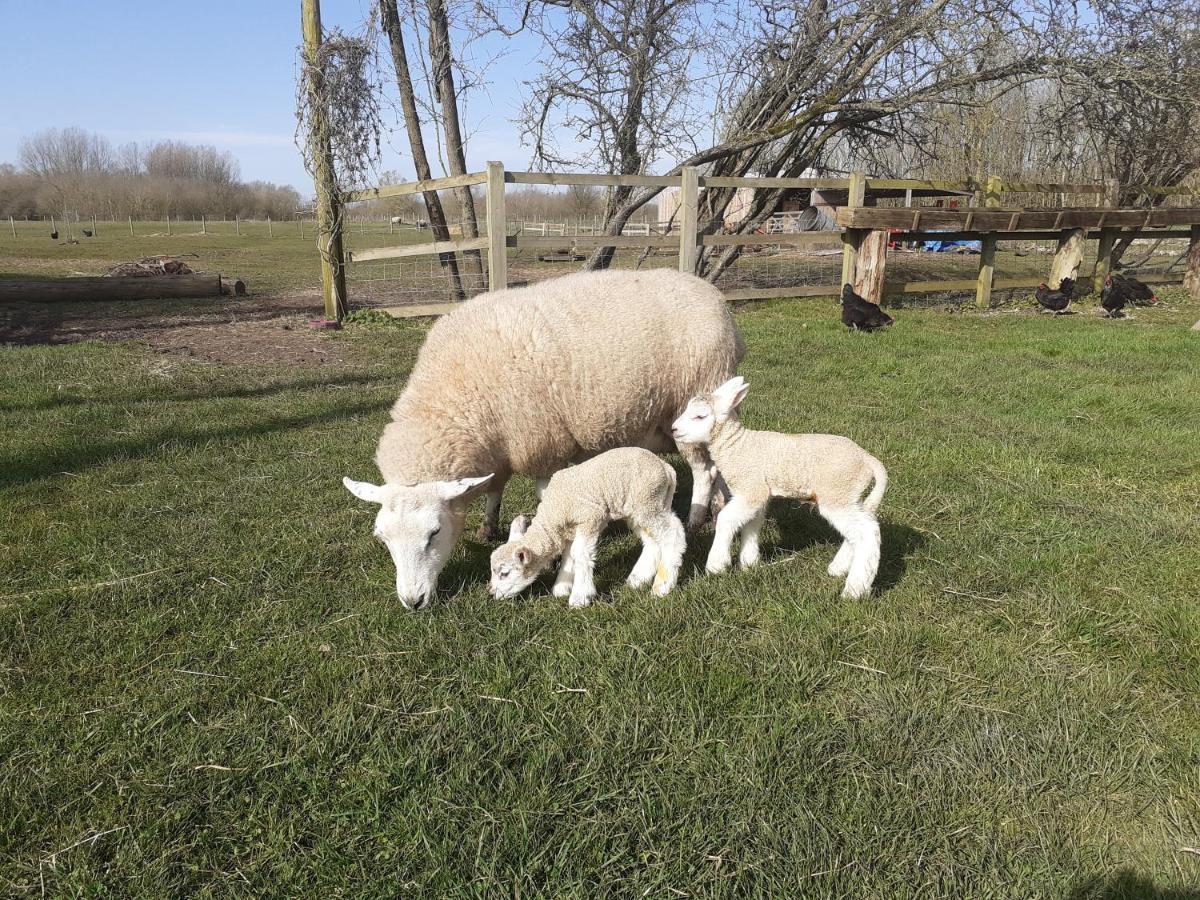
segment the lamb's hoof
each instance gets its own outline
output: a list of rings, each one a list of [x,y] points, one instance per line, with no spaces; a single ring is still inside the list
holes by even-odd
[[[591,599],[587,597],[571,597],[568,604],[570,608],[585,608],[591,605]]]
[[[727,562],[722,564],[710,562],[706,564],[706,572],[711,575],[722,574],[730,568],[731,563]]]
[[[649,577],[631,574],[626,580],[627,586],[634,589],[639,589],[645,587],[650,581]]]
[[[852,590],[848,588],[844,589],[841,595],[843,599],[854,600],[858,600],[863,599],[869,596],[871,592],[871,587]]]
[[[831,562],[827,568],[827,572],[829,576],[837,578],[844,577],[849,573],[849,566],[843,567],[832,562]]]
[[[555,584],[552,588],[552,595],[555,597],[567,597],[571,594],[572,586],[569,582],[565,584]]]
[[[656,582],[652,588],[652,595],[656,597],[666,597],[674,587],[668,582],[664,581],[662,582]]]
[[[500,537],[501,533],[499,529],[493,525],[484,524],[480,526],[476,534],[476,538],[479,542],[486,543],[496,542]]]

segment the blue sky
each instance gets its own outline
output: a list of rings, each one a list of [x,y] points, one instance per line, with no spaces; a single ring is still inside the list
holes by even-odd
[[[4,59],[5,83],[0,90],[0,162],[17,162],[20,137],[48,127],[77,126],[104,134],[115,144],[172,139],[214,145],[239,159],[243,178],[292,184],[307,195],[312,188],[293,143],[295,59],[300,37],[299,0],[74,0],[0,0],[0,59]],[[512,168],[523,168],[530,159],[511,120],[518,111],[521,79],[527,78],[536,47],[530,38],[510,42],[511,52],[489,71],[487,92],[472,99],[467,116],[473,127],[467,160],[472,169],[499,158]],[[322,0],[323,24],[352,28],[364,19],[371,0]],[[382,166],[413,176],[401,133],[393,135]]]

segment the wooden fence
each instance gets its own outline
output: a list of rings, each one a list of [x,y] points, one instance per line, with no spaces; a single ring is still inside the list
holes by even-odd
[[[871,178],[858,171],[846,178],[709,177],[688,166],[677,175],[617,175],[507,171],[501,162],[489,162],[484,172],[383,187],[348,194],[347,203],[480,185],[485,186],[486,228],[481,236],[411,245],[360,249],[349,252],[343,264],[486,250],[489,290],[500,290],[508,285],[507,251],[511,248],[558,249],[567,241],[583,252],[599,247],[628,248],[677,248],[680,271],[695,272],[701,248],[771,244],[800,248],[829,243],[831,232],[759,233],[716,233],[698,221],[700,191],[707,188],[796,189],[846,192],[847,202],[836,210],[843,255],[840,283],[740,289],[726,292],[728,300],[741,300],[838,294],[843,284],[852,284],[863,294],[877,301],[886,295],[974,290],[978,305],[988,306],[993,290],[1034,287],[1074,261],[1073,273],[1082,260],[1082,241],[1099,241],[1095,279],[1102,282],[1114,242],[1122,238],[1189,238],[1189,268],[1184,277],[1150,276],[1145,280],[1159,283],[1184,281],[1200,300],[1200,208],[1115,209],[1104,204],[1115,196],[1116,185],[1008,182],[993,176],[978,182]],[[505,185],[526,185],[679,188],[680,200],[672,234],[559,236],[509,235],[505,207]],[[962,240],[980,241],[978,272],[971,280],[899,281],[885,277],[889,241]],[[998,241],[1058,239],[1059,247],[1047,278],[995,279],[994,274],[996,245]],[[1096,198],[1095,206],[1066,208],[1005,208],[1005,194],[1076,195]],[[911,206],[888,208],[866,205],[870,196],[903,196],[908,204],[914,196],[955,196],[971,205],[958,209]],[[1138,189],[1147,194],[1199,196],[1194,189],[1149,186]],[[429,315],[452,309],[454,304],[425,304],[411,307],[410,315]]]

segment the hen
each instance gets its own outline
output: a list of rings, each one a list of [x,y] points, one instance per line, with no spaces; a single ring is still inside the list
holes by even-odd
[[[847,284],[843,288],[841,297],[842,309],[842,323],[855,330],[873,331],[883,327],[893,325],[894,318],[887,314],[877,305],[863,298],[854,291],[851,285]]]
[[[1074,292],[1074,279],[1068,278],[1063,278],[1058,289],[1051,290],[1046,283],[1039,284],[1035,291],[1035,296],[1039,304],[1044,308],[1053,312],[1057,316],[1067,309]]]

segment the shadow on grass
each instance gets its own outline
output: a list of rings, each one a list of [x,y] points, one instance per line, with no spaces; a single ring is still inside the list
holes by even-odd
[[[202,388],[196,391],[181,393],[162,393],[148,392],[132,395],[90,397],[68,396],[46,398],[26,403],[18,402],[0,402],[0,412],[32,411],[82,405],[119,405],[123,407],[143,403],[169,403],[266,397],[293,391],[303,392],[325,387],[375,386],[389,382],[390,376],[356,374],[333,377],[303,379],[280,383],[272,383],[255,387]],[[398,395],[404,376],[399,374],[395,379]]]
[[[217,441],[230,441],[304,428],[316,424],[350,418],[358,414],[382,411],[392,405],[392,399],[378,401],[346,404],[328,410],[301,415],[272,418],[244,425],[200,429],[186,432],[174,427],[167,427],[134,440],[110,441],[82,447],[56,448],[39,457],[19,457],[0,460],[0,486],[26,483],[67,472],[78,475],[81,470],[103,465],[111,461],[152,457],[166,447],[175,448],[199,447]]]
[[[1170,888],[1158,887],[1148,878],[1139,875],[1127,868],[1112,875],[1104,876],[1095,876],[1075,885],[1066,896],[1070,900],[1200,900],[1200,888]]]

